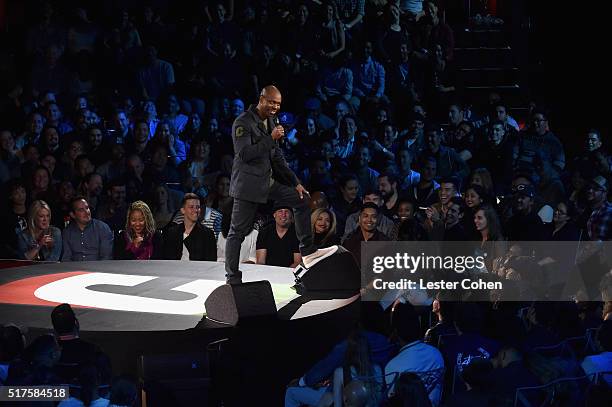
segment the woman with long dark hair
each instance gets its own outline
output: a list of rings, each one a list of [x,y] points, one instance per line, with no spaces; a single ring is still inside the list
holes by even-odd
[[[577,212],[573,204],[569,202],[560,202],[556,207],[553,216],[553,221],[554,227],[551,240],[554,241],[576,241],[580,240],[581,234],[579,229],[575,223]]]
[[[114,258],[124,260],[144,260],[157,259],[161,258],[161,237],[156,230],[156,224],[153,218],[151,211],[146,203],[142,201],[135,201],[129,207],[126,220],[125,230],[119,232],[114,241]]]

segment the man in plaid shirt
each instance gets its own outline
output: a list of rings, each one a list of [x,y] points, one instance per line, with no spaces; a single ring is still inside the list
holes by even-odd
[[[590,240],[595,241],[601,241],[612,240],[612,205],[607,201],[608,183],[606,179],[602,176],[597,176],[586,186],[587,200],[592,209],[592,213],[587,223],[587,228]]]

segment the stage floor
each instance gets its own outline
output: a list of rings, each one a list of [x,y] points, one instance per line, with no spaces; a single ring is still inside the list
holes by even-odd
[[[0,320],[4,323],[13,322],[20,326],[33,328],[52,329],[50,315],[52,308],[61,303],[71,303],[81,322],[81,331],[169,331],[193,328],[201,321],[205,312],[204,302],[210,293],[225,282],[224,264],[215,262],[160,261],[120,261],[76,262],[33,264],[22,267],[0,269]],[[321,314],[341,308],[356,300],[358,296],[330,295],[323,299],[300,297],[290,288],[295,282],[290,268],[245,264],[240,266],[243,271],[243,282],[267,280],[271,283],[280,319],[293,320]]]

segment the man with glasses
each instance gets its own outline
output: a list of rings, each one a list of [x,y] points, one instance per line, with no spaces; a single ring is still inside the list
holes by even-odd
[[[607,180],[602,176],[595,176],[586,187],[586,198],[592,212],[587,223],[587,229],[590,240],[595,241],[604,241],[612,239],[612,205],[607,201],[608,184]]]
[[[228,284],[238,284],[242,282],[242,274],[239,268],[239,258],[241,245],[245,237],[249,233],[259,204],[265,203],[271,198],[277,206],[284,205],[294,209],[295,227],[300,246],[303,265],[308,268],[337,251],[337,246],[317,250],[313,243],[310,221],[310,210],[308,206],[308,191],[303,187],[293,171],[288,166],[278,142],[284,135],[284,128],[278,124],[276,116],[280,110],[282,98],[280,91],[276,87],[269,85],[262,90],[257,105],[252,105],[235,120],[232,129],[232,135],[235,153],[230,186],[230,194],[234,199],[231,224],[226,243],[226,276]]]
[[[531,117],[531,125],[526,132],[520,135],[514,149],[515,171],[527,171],[533,178],[537,175],[535,172],[535,162],[536,156],[540,153],[543,158],[550,161],[555,170],[561,174],[565,166],[565,159],[564,148],[560,141],[550,130],[547,114],[541,110],[535,110]]]
[[[216,261],[217,257],[216,250],[216,240],[213,232],[209,229],[198,222],[201,209],[200,197],[193,193],[186,193],[183,198],[180,210],[184,217],[183,223],[179,224],[171,223],[169,227],[164,231],[164,235],[162,251],[162,258],[169,260],[196,261]]]

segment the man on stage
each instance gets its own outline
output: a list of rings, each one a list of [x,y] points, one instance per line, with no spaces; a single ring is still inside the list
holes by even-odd
[[[309,194],[286,163],[278,142],[284,135],[284,128],[277,123],[276,115],[280,109],[282,99],[280,91],[274,86],[267,86],[262,91],[257,105],[251,105],[248,110],[239,115],[233,123],[232,134],[235,154],[230,185],[230,194],[234,199],[231,224],[226,244],[226,276],[228,284],[238,284],[242,282],[242,274],[238,267],[241,244],[245,236],[250,230],[259,203],[265,203],[270,199],[279,204],[286,205],[294,209],[296,234],[300,244],[300,250],[304,267],[309,268],[320,260],[331,255],[337,250],[337,246],[317,250],[313,243],[310,221],[310,211],[307,200]]]

